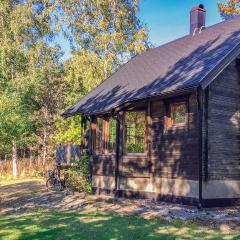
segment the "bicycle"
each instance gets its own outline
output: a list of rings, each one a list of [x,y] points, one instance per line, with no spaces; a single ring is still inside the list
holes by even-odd
[[[61,180],[59,174],[59,170],[56,168],[52,170],[48,170],[48,178],[46,182],[46,186],[49,191],[61,191],[65,188],[66,174],[64,174],[64,178],[65,179]]]

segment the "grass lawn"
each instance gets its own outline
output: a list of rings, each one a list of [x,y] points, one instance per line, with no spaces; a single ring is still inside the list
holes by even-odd
[[[26,183],[28,183],[30,181],[40,182],[44,182],[42,178],[31,178],[27,177],[29,178],[13,178],[15,179],[9,178],[10,179],[4,178],[0,178],[0,186],[3,186],[11,184]]]
[[[240,239],[240,235],[224,235],[220,230],[199,226],[186,222],[176,221],[170,223],[166,221],[157,219],[153,220],[147,220],[135,215],[127,216],[123,216],[109,213],[89,212],[51,211],[45,211],[39,208],[39,210],[30,214],[3,216],[5,217],[0,217],[0,240],[36,240],[40,239],[49,240],[62,240],[78,239],[89,240],[140,240],[147,239],[151,240],[162,239],[177,239],[175,240],[186,239],[192,240],[199,239],[214,239],[218,240],[225,239],[230,239],[235,240]]]

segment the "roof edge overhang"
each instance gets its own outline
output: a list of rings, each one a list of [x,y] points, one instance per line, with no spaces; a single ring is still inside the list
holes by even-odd
[[[176,95],[185,93],[197,88],[200,86],[203,90],[207,88],[222,72],[230,63],[240,55],[240,44],[239,42],[232,50],[213,68],[211,72],[210,72],[203,77],[201,83],[195,86],[190,87],[183,89],[175,90],[168,92],[164,93],[160,93],[142,98],[138,98],[132,99],[128,101],[120,103],[110,109],[107,109],[99,111],[92,112],[90,111],[78,110],[72,113],[66,113],[69,111],[67,110],[60,115],[65,118],[66,118],[82,114],[87,116],[90,115],[97,115],[111,113],[114,109],[119,108],[124,105],[126,104],[133,103],[137,101],[142,101],[158,97],[159,98],[165,98]]]
[[[212,82],[225,70],[227,66],[231,64],[231,62],[235,60],[240,54],[240,43],[239,43],[226,55],[214,69],[203,78],[203,80],[200,84],[203,90],[207,88],[211,83]]]
[[[110,109],[108,109],[101,111],[89,112],[81,110],[77,111],[73,113],[68,114],[64,114],[66,111],[62,114],[61,115],[62,117],[67,118],[83,114],[81,115],[90,116],[99,115],[110,114],[114,111],[115,113],[119,112],[124,108],[125,108],[130,104],[134,104],[135,102],[144,101],[151,101],[159,98],[160,99],[168,98],[177,96],[193,92],[195,90],[200,86],[198,85],[190,87],[171,91],[164,93],[155,94],[144,98],[137,98],[129,100],[130,101],[123,102],[115,106]]]

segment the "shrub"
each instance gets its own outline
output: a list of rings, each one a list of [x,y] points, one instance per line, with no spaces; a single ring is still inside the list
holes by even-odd
[[[70,188],[75,191],[87,193],[91,193],[92,191],[92,186],[91,182],[89,178],[89,160],[88,156],[84,155],[80,158],[81,159],[75,161],[76,165],[75,166],[71,166],[67,171],[66,187]]]

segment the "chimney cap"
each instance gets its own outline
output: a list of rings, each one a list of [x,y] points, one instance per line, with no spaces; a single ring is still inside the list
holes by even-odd
[[[206,12],[206,10],[203,4],[200,4],[192,8],[190,12],[197,11],[197,10]]]

